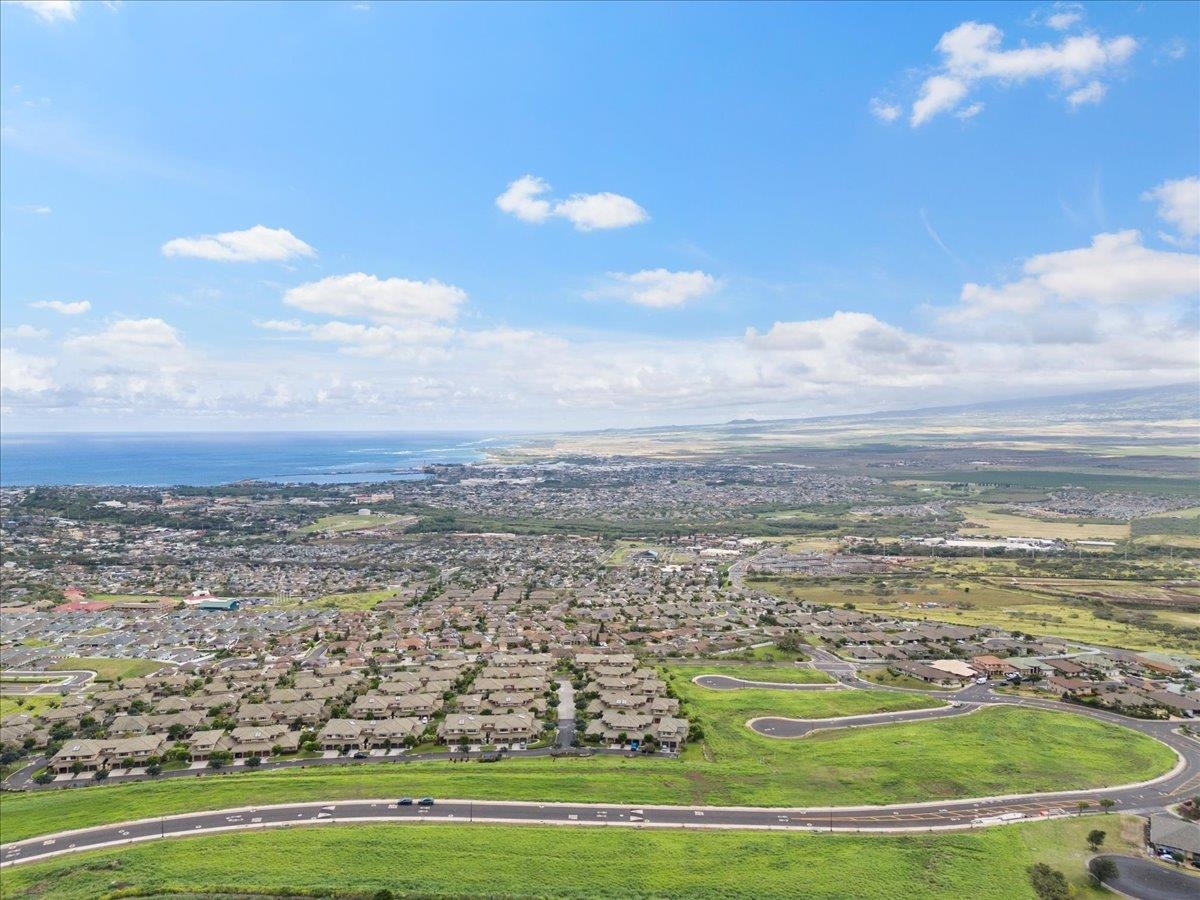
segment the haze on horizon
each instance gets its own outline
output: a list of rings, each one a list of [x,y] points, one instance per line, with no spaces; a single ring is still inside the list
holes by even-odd
[[[0,4],[2,421],[5,431],[343,429],[540,431],[840,414],[1183,383],[1200,378],[1200,85],[1195,7],[1189,4],[984,4],[869,7],[788,5],[472,6],[318,3],[290,6],[29,2]]]

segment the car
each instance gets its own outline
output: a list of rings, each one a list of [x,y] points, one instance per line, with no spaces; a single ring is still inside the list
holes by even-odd
[[[410,806],[414,804],[413,798],[409,797],[405,797],[398,800],[397,803],[398,806]]]
[[[365,759],[368,755],[363,751],[360,750],[353,753],[353,759]]]
[[[434,805],[434,799],[430,797],[425,797],[418,800],[418,805],[424,807],[429,807]]]
[[[1158,854],[1158,858],[1161,860],[1174,863],[1176,860],[1173,854],[1165,851]]]
[[[981,676],[975,679],[977,684],[985,684],[988,682],[988,678],[985,676]]]

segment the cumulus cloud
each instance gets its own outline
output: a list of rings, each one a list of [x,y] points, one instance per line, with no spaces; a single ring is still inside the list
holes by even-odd
[[[1166,304],[1200,294],[1200,255],[1157,250],[1145,246],[1138,230],[1097,234],[1088,247],[1031,256],[1022,266],[1023,278],[998,285],[964,284],[960,296],[960,305],[940,312],[943,323],[959,324],[987,320],[1011,322],[1038,312],[1053,302],[1106,305],[1135,304],[1142,306]],[[1050,313],[1056,322],[1065,323],[1069,317]],[[1087,310],[1077,310],[1070,315],[1086,318]]]
[[[23,324],[13,327],[0,329],[0,337],[15,339],[39,339],[48,336],[49,332],[45,329],[40,329],[27,324]]]
[[[567,219],[580,231],[604,230],[625,227],[646,221],[649,217],[646,211],[632,199],[612,192],[605,192],[590,194],[576,193],[563,200],[554,201],[544,198],[552,188],[545,180],[532,175],[525,175],[511,183],[495,202],[500,210],[529,223],[542,223],[552,216]]]
[[[1200,236],[1200,178],[1193,177],[1165,181],[1143,194],[1141,199],[1157,203],[1157,212],[1160,218],[1173,226],[1184,239],[1193,240]]]
[[[1083,105],[1099,103],[1105,96],[1107,92],[1107,87],[1099,81],[1093,80],[1086,85],[1070,92],[1067,96],[1067,102],[1073,109]]]
[[[426,348],[433,344],[443,342],[453,335],[453,329],[428,323],[410,323],[402,327],[387,325],[368,325],[338,321],[331,321],[319,324],[310,324],[292,320],[268,320],[257,324],[263,329],[287,333],[304,334],[316,341],[337,344],[342,351],[351,355],[368,356],[384,356],[405,348]]]
[[[551,204],[540,196],[550,190],[550,185],[542,179],[531,175],[524,175],[509,184],[506,190],[494,201],[500,210],[527,222],[539,223],[546,220],[551,215]]]
[[[872,114],[881,121],[889,123],[896,121],[903,114],[903,110],[901,106],[884,101],[878,98],[872,98],[869,103],[869,109]]]
[[[259,224],[249,229],[189,238],[176,238],[162,244],[162,253],[168,257],[189,257],[215,261],[238,262],[283,261],[297,257],[312,257],[316,250],[286,229],[272,229]]]
[[[646,221],[649,217],[645,210],[630,198],[610,192],[592,194],[574,194],[554,205],[554,214],[570,221],[577,230],[585,231],[626,227]]]
[[[1059,31],[1066,31],[1073,28],[1084,20],[1085,12],[1083,4],[1075,2],[1056,2],[1047,8],[1035,11],[1031,19],[1034,23],[1041,23],[1052,29]]]
[[[138,365],[142,362],[183,351],[184,347],[177,330],[160,318],[150,317],[139,319],[124,319],[116,321],[100,332],[73,337],[64,342],[64,348],[71,352],[91,354],[127,365]]]
[[[416,321],[450,321],[456,318],[459,306],[467,300],[467,293],[459,288],[436,280],[418,281],[395,277],[383,279],[362,272],[339,276],[333,276],[290,289],[284,295],[283,302],[287,305],[313,313],[364,318],[375,322],[393,324]]]
[[[717,279],[702,271],[669,271],[663,268],[632,273],[610,272],[607,276],[609,283],[599,290],[591,292],[590,296],[615,298],[633,304],[660,309],[681,307],[688,302],[713,292],[718,286]]]
[[[52,23],[64,21],[74,21],[81,6],[80,0],[6,0],[28,10],[43,22]]]
[[[52,300],[50,301],[37,301],[29,304],[31,308],[49,310],[64,315],[80,315],[89,312],[91,307],[90,301],[62,301]]]
[[[0,391],[7,395],[38,394],[45,392],[55,387],[55,383],[50,374],[57,363],[53,358],[26,354],[12,349],[6,349],[0,355]]]
[[[1104,96],[1105,84],[1098,77],[1126,63],[1136,51],[1139,43],[1128,35],[1107,39],[1088,33],[1064,37],[1060,42],[1003,49],[1003,31],[994,24],[966,22],[943,34],[936,47],[941,59],[938,69],[923,81],[911,110],[910,124],[917,128],[941,114],[956,110],[974,89],[985,82],[1004,86],[1049,78],[1067,93],[1068,103],[1074,107],[1084,103],[1097,102]],[[1065,13],[1055,21],[1068,28],[1080,21]],[[1091,79],[1087,86],[1075,87],[1086,79]]]

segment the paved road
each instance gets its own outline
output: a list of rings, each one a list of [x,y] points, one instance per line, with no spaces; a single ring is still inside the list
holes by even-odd
[[[191,836],[224,830],[359,821],[407,822],[424,821],[707,828],[712,829],[761,829],[803,831],[890,831],[900,829],[924,830],[969,827],[980,817],[979,804],[968,800],[953,804],[918,804],[901,807],[801,808],[668,807],[609,804],[564,804],[496,801],[438,800],[433,807],[401,806],[391,799],[294,804],[186,814],[104,826],[7,844],[0,848],[0,865],[11,865],[54,855],[155,838]],[[1008,806],[1024,808],[1030,817],[1071,814],[1068,810],[1030,801],[1008,801]]]
[[[30,682],[26,685],[6,685],[5,691],[9,693],[25,693],[30,694],[45,693],[64,694],[81,690],[95,678],[96,672],[88,670],[73,670],[51,671],[5,669],[2,674],[6,679],[33,678],[51,678],[55,680],[44,682]]]
[[[1095,859],[1107,858],[1112,860],[1118,865],[1119,877],[1104,883],[1126,895],[1143,900],[1192,900],[1200,895],[1200,873],[1190,872],[1184,868],[1140,858],[1117,855],[1103,855]]]

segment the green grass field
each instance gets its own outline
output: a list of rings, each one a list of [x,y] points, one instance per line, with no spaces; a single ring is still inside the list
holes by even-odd
[[[428,795],[498,799],[627,803],[789,806],[874,804],[1100,786],[1144,780],[1168,770],[1176,760],[1169,748],[1134,732],[1072,714],[1001,707],[947,720],[859,729],[837,729],[790,741],[759,736],[744,726],[748,719],[763,715],[815,718],[936,705],[930,698],[879,691],[784,692],[769,689],[714,692],[690,683],[686,674],[674,674],[673,685],[704,732],[703,740],[689,745],[677,760],[604,756],[569,759],[512,758],[486,766],[428,763],[363,765],[213,776],[0,796],[5,841],[61,830],[161,814],[293,801]]]
[[[1041,635],[1052,635],[1080,641],[1139,650],[1176,650],[1193,653],[1196,648],[1182,636],[1175,637],[1134,624],[1099,618],[1087,604],[1069,602],[1047,592],[1005,587],[983,580],[963,581],[958,579],[917,577],[913,579],[892,579],[880,591],[874,584],[860,580],[812,585],[777,579],[756,579],[753,584],[778,596],[837,606],[852,602],[858,610],[884,613],[904,619],[937,621],[965,625],[993,625],[1005,629]],[[908,589],[898,586],[901,580],[912,583]],[[931,602],[937,605],[930,607],[919,606]]]
[[[694,662],[673,663],[670,669],[690,679],[702,674],[718,674],[753,681],[796,684],[822,684],[833,683],[834,679],[817,669],[787,665],[757,664],[745,662],[727,662],[720,660],[707,660]]]
[[[858,673],[859,677],[867,681],[886,686],[909,689],[922,690],[939,690],[940,688],[911,676],[903,674],[894,674],[885,667],[860,670]]]
[[[276,598],[271,605],[283,608],[295,608],[300,606],[350,610],[368,610],[374,608],[378,603],[395,595],[396,591],[392,589],[377,590],[323,595],[307,601],[294,597],[286,599]]]
[[[169,666],[166,664],[150,660],[122,659],[95,657],[80,658],[76,657],[69,657],[55,663],[48,668],[55,671],[76,670],[89,670],[97,672],[96,681],[112,682],[122,678],[145,676]]]
[[[336,533],[371,529],[411,524],[417,520],[415,516],[388,514],[378,514],[367,516],[360,516],[356,514],[341,514],[322,517],[311,523],[295,530],[292,534],[305,535],[323,532]]]
[[[643,897],[732,898],[804,897],[843,900],[878,897],[1034,900],[1026,871],[1034,862],[1046,862],[1065,873],[1079,898],[1107,896],[1088,884],[1086,833],[1098,825],[1108,831],[1106,850],[1134,850],[1135,820],[1113,815],[1011,826],[970,833],[882,836],[474,825],[363,825],[327,826],[169,840],[6,869],[2,897],[54,900],[93,900],[121,892],[122,896],[288,894],[368,898],[385,888],[398,896],[455,897],[639,898]]]
[[[1013,536],[1052,539],[1075,540],[1123,540],[1129,537],[1130,528],[1128,523],[1103,523],[1069,519],[1043,519],[1009,513],[1001,507],[984,504],[959,506],[959,511],[966,517],[966,522],[958,529],[959,533],[970,536]]]
[[[11,715],[24,714],[36,715],[41,710],[59,705],[59,696],[52,694],[20,695],[13,694],[0,695],[0,721]]]

